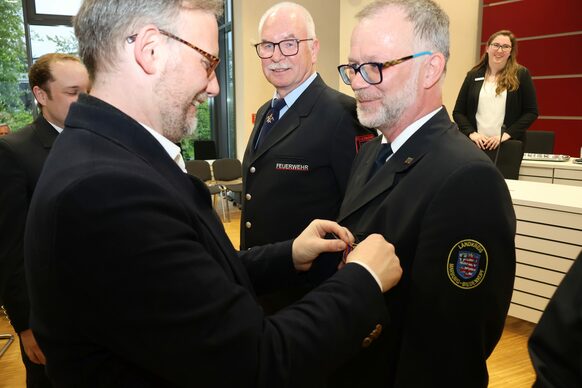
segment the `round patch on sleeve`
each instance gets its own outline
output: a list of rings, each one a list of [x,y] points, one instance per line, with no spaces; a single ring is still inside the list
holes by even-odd
[[[484,279],[487,271],[488,261],[488,255],[484,246],[476,240],[466,239],[455,244],[450,251],[447,262],[447,274],[451,282],[456,286],[463,289],[471,289],[477,287]]]

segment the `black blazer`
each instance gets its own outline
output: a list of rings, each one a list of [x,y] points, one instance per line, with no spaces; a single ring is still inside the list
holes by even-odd
[[[296,305],[275,316],[266,317],[254,299],[254,291],[267,291],[294,275],[290,241],[257,248],[237,254],[212,207],[210,195],[204,183],[183,173],[155,139],[138,123],[115,108],[93,97],[82,95],[71,107],[64,132],[58,138],[46,163],[31,204],[25,238],[26,273],[31,280],[32,327],[47,358],[47,372],[56,384],[63,387],[317,387],[333,367],[357,352],[362,341],[378,323],[383,324],[387,319],[383,298],[372,276],[360,266],[352,263]]]
[[[314,218],[335,219],[345,192],[351,164],[361,143],[374,137],[375,133],[360,126],[357,120],[355,100],[327,86],[319,74],[278,122],[259,150],[255,153],[254,145],[271,101],[266,102],[257,112],[255,125],[251,134],[243,159],[243,206],[241,220],[241,249],[288,239],[297,236]],[[252,226],[247,228],[247,221]]]
[[[535,89],[530,75],[526,67],[521,67],[518,72],[519,86],[516,91],[508,92],[506,102],[504,124],[506,127],[506,132],[510,135],[512,139],[525,141],[526,131],[538,117],[538,109]],[[459,92],[453,112],[453,118],[463,133],[468,136],[471,133],[477,131],[476,116],[478,105],[480,91],[484,82],[485,68],[468,72]]]
[[[486,361],[501,336],[511,297],[515,268],[515,216],[509,192],[503,178],[489,159],[458,131],[444,108],[417,131],[368,182],[367,179],[380,143],[380,137],[366,144],[356,158],[338,220],[361,240],[371,233],[380,233],[395,246],[403,268],[403,277],[398,286],[386,294],[386,302],[392,317],[389,327],[384,328],[382,338],[345,365],[334,377],[335,381],[329,387],[486,387],[488,379]]]
[[[33,123],[11,134],[0,138],[0,278],[0,297],[7,311],[15,331],[19,333],[29,328],[29,311],[30,307],[24,271],[23,241],[26,218],[31,198],[45,160],[58,133],[43,116],[39,116]]]

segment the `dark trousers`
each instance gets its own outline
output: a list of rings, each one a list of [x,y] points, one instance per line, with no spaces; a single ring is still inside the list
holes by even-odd
[[[27,388],[52,388],[52,385],[45,372],[45,366],[38,364],[32,362],[28,357],[22,345],[22,341],[20,341],[21,356],[26,370],[26,382]]]

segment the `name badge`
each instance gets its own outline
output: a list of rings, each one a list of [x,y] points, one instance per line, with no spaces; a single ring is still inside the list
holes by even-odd
[[[289,171],[304,172],[308,172],[309,170],[309,165],[307,164],[293,163],[282,163],[279,162],[275,163],[275,169],[281,171]]]
[[[486,78],[482,77],[478,77],[473,80],[475,81],[482,81]]]

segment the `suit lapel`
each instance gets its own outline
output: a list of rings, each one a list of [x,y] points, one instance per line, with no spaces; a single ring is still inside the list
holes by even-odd
[[[473,78],[473,85],[471,89],[472,97],[473,101],[477,101],[479,100],[479,96],[482,86],[484,82],[485,72],[485,68],[476,71],[475,75]]]
[[[58,131],[40,114],[35,121],[34,130],[35,135],[43,147],[48,150],[51,148],[54,142],[58,135]]]
[[[270,101],[261,107],[261,118],[259,125],[255,125],[251,138],[253,141],[253,150],[251,150],[251,163],[252,163],[271,148],[281,141],[300,126],[301,118],[309,116],[313,108],[326,86],[321,78],[318,74],[313,81],[275,125],[259,150],[254,151],[254,144],[266,113],[270,105]]]
[[[381,137],[370,141],[362,150],[358,156],[357,163],[350,178],[347,191],[338,216],[338,222],[340,222],[379,196],[389,191],[407,174],[411,171],[414,167],[430,150],[430,146],[433,142],[435,137],[442,135],[452,124],[445,109],[443,108],[406,141],[398,150],[374,176],[367,180],[381,142]]]
[[[271,105],[272,100],[270,100],[258,109],[255,119],[254,127],[250,136],[248,149],[254,150],[258,135],[263,124],[265,119],[266,113],[269,109]]]

